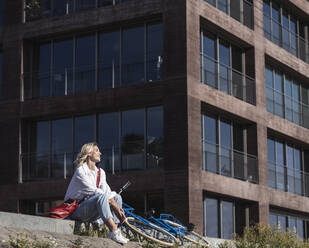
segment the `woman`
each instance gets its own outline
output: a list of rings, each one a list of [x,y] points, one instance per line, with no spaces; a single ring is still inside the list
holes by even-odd
[[[104,170],[96,167],[96,163],[100,162],[101,158],[101,153],[98,147],[97,143],[93,142],[83,145],[80,152],[77,156],[75,163],[77,164],[77,168],[71,180],[65,196],[65,201],[80,200],[81,202],[78,207],[69,217],[74,220],[91,222],[101,218],[110,230],[108,237],[113,240],[124,245],[129,240],[123,237],[118,226],[119,223],[123,223],[126,219],[122,206],[122,201],[121,196],[112,191],[106,181],[106,176]],[[97,188],[98,169],[100,169],[100,176],[99,187]]]

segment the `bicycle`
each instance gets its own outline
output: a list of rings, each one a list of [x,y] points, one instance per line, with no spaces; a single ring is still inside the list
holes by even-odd
[[[182,241],[182,245],[186,246],[190,246],[193,244],[197,245],[201,247],[209,248],[210,246],[206,238],[200,235],[184,225],[176,218],[173,215],[169,214],[160,214],[160,218],[156,218],[151,215],[149,217],[150,220],[172,234],[176,237],[177,237]]]
[[[158,226],[144,218],[134,213],[134,208],[133,208],[128,205],[124,203],[123,204],[123,209],[127,217],[127,219],[125,223],[127,227],[128,227],[134,232],[149,240],[159,244],[160,245],[166,247],[170,247],[174,246],[178,243],[178,239],[170,233],[162,228]],[[128,235],[132,236],[129,231],[130,230],[126,230]]]

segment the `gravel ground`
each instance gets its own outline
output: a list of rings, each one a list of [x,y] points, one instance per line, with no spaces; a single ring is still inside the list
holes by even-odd
[[[131,241],[125,245],[121,245],[109,239],[101,238],[96,238],[84,236],[72,235],[52,233],[40,231],[32,231],[24,229],[12,228],[4,227],[0,226],[0,248],[12,248],[9,243],[9,235],[13,236],[13,240],[16,240],[17,235],[23,234],[26,239],[33,242],[36,238],[41,244],[44,241],[48,242],[51,246],[41,246],[40,248],[86,248],[120,248],[118,247],[127,248],[139,248],[143,247],[136,242]]]

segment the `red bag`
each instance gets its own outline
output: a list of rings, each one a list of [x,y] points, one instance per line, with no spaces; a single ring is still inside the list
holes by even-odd
[[[66,203],[66,202],[60,205],[53,208],[49,211],[48,216],[52,218],[63,219],[70,215],[70,214],[74,212],[74,210],[78,207],[79,203],[79,201],[75,200],[69,203]]]
[[[76,200],[70,200],[72,201],[65,202],[62,204],[51,209],[48,214],[48,217],[59,219],[63,219],[70,215],[71,214],[78,208],[79,204],[82,201]],[[101,175],[100,168],[96,167],[98,168],[97,181],[96,185],[98,189],[99,188],[100,178],[100,173]]]

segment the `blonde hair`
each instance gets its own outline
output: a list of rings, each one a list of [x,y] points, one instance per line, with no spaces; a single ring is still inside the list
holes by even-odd
[[[81,150],[78,154],[75,161],[74,162],[78,168],[79,167],[81,166],[87,161],[87,157],[88,159],[90,153],[92,152],[95,147],[98,147],[98,144],[95,142],[89,142],[91,143],[87,143],[82,146]]]

